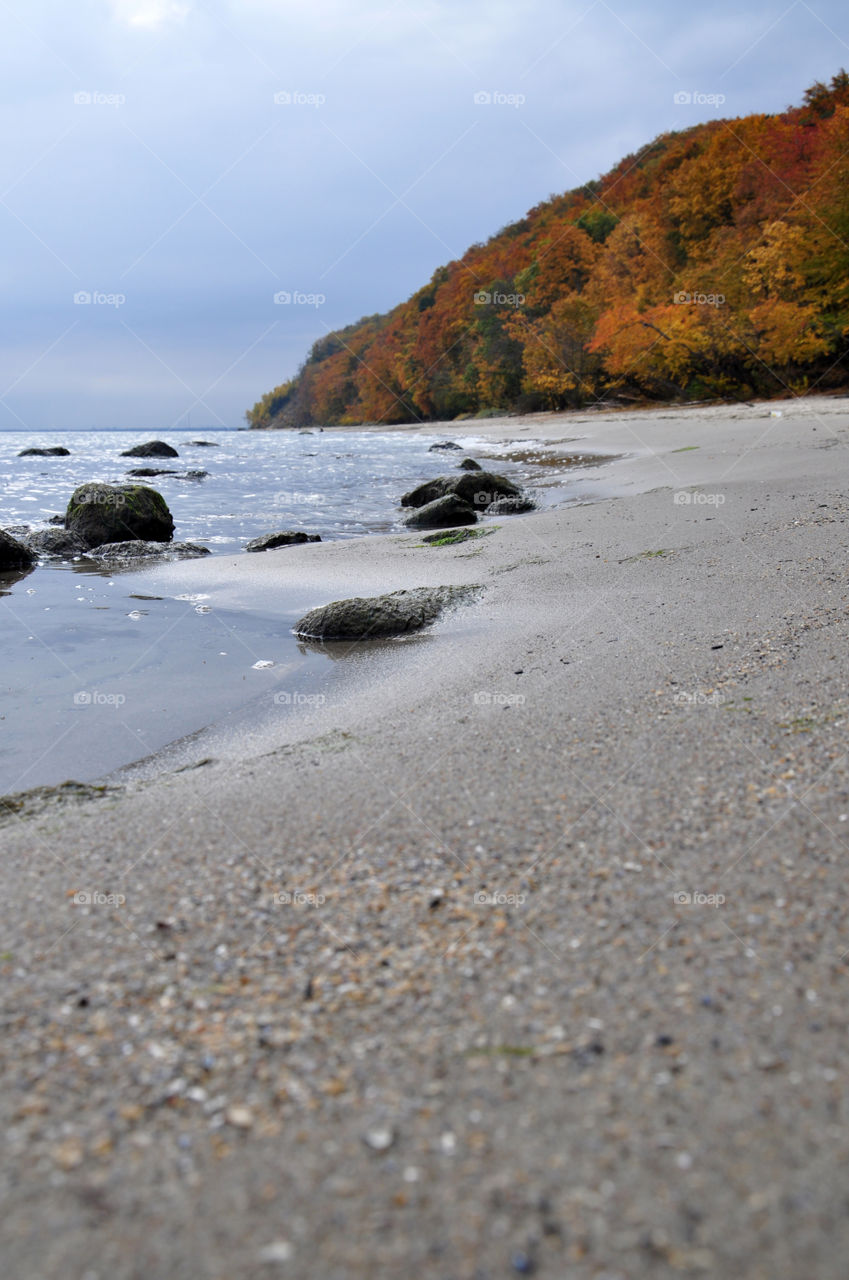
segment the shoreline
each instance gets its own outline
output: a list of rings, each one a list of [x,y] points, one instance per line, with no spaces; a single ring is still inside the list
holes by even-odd
[[[291,733],[235,739],[231,754],[86,803],[52,807],[1,828],[7,1016],[4,1123],[9,1145],[3,1249],[15,1274],[57,1277],[94,1267],[119,1278],[311,1277],[534,1275],[669,1280],[683,1273],[777,1280],[842,1278],[849,1236],[840,1191],[849,1138],[836,1121],[846,1107],[843,1033],[849,930],[844,900],[849,794],[847,659],[849,514],[840,465],[849,441],[849,401],[811,399],[640,417],[591,415],[580,447],[621,453],[611,497],[505,518],[490,535],[458,546],[424,547],[413,533],[167,566],[168,581],[229,604],[285,586],[311,605],[410,586],[483,584],[484,595],[413,640],[351,652],[344,698],[310,710]],[[495,449],[532,431],[545,449],[561,447],[575,417],[561,414],[546,427],[512,419],[443,424],[446,438],[487,435]]]

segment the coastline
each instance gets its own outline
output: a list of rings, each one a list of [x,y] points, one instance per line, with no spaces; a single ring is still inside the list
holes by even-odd
[[[843,901],[849,781],[845,752],[848,510],[839,463],[849,440],[849,401],[812,398],[755,405],[427,424],[428,434],[510,441],[628,455],[587,480],[610,496],[505,519],[487,536],[458,546],[426,547],[411,533],[168,566],[168,581],[230,605],[285,587],[310,606],[413,586],[482,583],[486,592],[418,638],[337,656],[354,668],[339,697],[256,734],[248,725],[212,762],[3,824],[6,1015],[5,1127],[10,1145],[4,1248],[14,1274],[200,1277],[453,1275],[642,1276],[842,1277],[848,1235],[839,1187],[849,1139],[834,1121],[846,1104],[842,1043],[849,933]],[[154,1227],[134,1216],[141,1196]]]

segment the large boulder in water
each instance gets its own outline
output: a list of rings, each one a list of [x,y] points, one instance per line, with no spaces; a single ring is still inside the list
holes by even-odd
[[[478,509],[483,510],[500,497],[520,497],[521,490],[505,477],[486,471],[476,471],[450,476],[441,476],[425,482],[401,497],[401,506],[420,507],[448,494],[453,494]]]
[[[177,450],[165,442],[161,441],[152,441],[137,445],[123,452],[120,456],[125,457],[179,457]]]
[[[448,494],[417,509],[403,521],[405,526],[412,529],[444,529],[460,525],[469,525],[477,522],[477,514],[473,507],[453,494]]]
[[[249,552],[261,552],[287,546],[307,543],[320,542],[322,538],[317,534],[308,534],[302,531],[280,531],[263,535],[248,542],[245,549]]]
[[[334,602],[312,610],[301,618],[293,630],[302,639],[362,641],[401,635],[417,630],[434,621],[446,608],[478,593],[479,587],[442,587],[401,590],[377,597],[357,598]]]
[[[57,446],[55,447],[33,447],[27,448],[19,452],[17,456],[22,457],[32,456],[45,457],[70,456],[70,451],[65,447]]]
[[[135,540],[169,542],[173,539],[174,522],[164,498],[156,491],[146,486],[132,484],[114,485],[91,483],[79,487],[73,494],[68,505],[65,520],[66,529],[80,538],[89,549],[103,544]]]
[[[30,567],[36,560],[35,553],[4,531],[0,530],[0,572]]]

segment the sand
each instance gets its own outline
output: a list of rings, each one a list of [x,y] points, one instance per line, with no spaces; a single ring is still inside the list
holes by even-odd
[[[415,533],[172,566],[175,588],[208,591],[213,605],[302,593],[304,609],[344,596],[426,585],[481,583],[484,594],[415,639],[337,652],[324,702],[226,734],[213,733],[127,778],[95,797],[7,810],[2,828],[4,1268],[16,1280],[39,1278],[419,1277],[470,1280],[518,1275],[623,1280],[673,1276],[836,1280],[847,1273],[845,1007],[849,950],[845,881],[849,813],[845,455],[849,402],[815,398],[766,405],[446,424],[446,438],[548,441],[547,448],[633,455],[594,472],[586,493],[606,499],[501,520],[495,533],[456,547],[423,547]]]

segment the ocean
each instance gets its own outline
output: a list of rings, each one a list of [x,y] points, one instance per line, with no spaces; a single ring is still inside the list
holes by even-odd
[[[82,782],[100,778],[210,724],[244,716],[245,703],[277,693],[277,712],[291,715],[329,675],[330,661],[298,644],[291,632],[298,611],[287,611],[285,597],[261,607],[227,610],[208,605],[203,592],[173,594],[162,569],[105,571],[83,557],[68,561],[46,560],[18,580],[0,578],[0,639],[4,661],[0,688],[0,795],[72,779]],[[178,450],[179,458],[123,458],[122,451],[152,438],[151,432],[107,431],[0,434],[0,527],[46,527],[51,516],[63,513],[74,488],[87,481],[124,482],[131,467],[151,466],[181,473],[137,480],[160,491],[175,519],[175,540],[197,542],[216,555],[240,553],[250,538],[281,529],[301,529],[329,541],[401,530],[400,494],[425,479],[454,469],[462,456],[479,454],[482,464],[533,487],[541,505],[579,499],[583,469],[567,462],[552,469],[551,458],[535,457],[531,442],[499,449],[489,441],[465,439],[463,453],[429,450],[444,435],[331,429],[301,433],[195,429],[190,432],[168,431],[161,436]],[[69,457],[18,457],[24,447],[60,445],[70,449]],[[185,479],[186,471],[207,474]],[[286,694],[278,690],[284,672]]]

